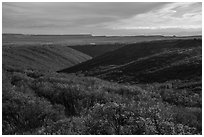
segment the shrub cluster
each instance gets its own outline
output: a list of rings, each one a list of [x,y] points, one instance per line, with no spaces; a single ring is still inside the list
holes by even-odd
[[[175,135],[176,134],[201,134],[202,128],[202,120],[201,97],[191,93],[187,90],[180,90],[172,88],[162,88],[157,85],[146,85],[141,88],[137,86],[124,85],[103,81],[99,79],[88,77],[80,77],[68,75],[50,74],[39,75],[39,72],[26,73],[22,72],[11,72],[9,79],[3,78],[3,98],[2,103],[3,109],[3,128],[3,134],[41,134],[45,135],[50,134],[61,135],[66,134],[107,135],[120,135],[159,134]]]

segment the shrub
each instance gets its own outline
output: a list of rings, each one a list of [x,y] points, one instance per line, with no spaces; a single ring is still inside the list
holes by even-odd
[[[85,121],[86,133],[87,134],[108,134],[134,134],[143,134],[145,130],[144,126],[144,122],[141,117],[137,116],[138,115],[126,107],[126,104],[114,103],[116,102],[109,102],[111,103],[101,104],[96,104],[90,111]]]
[[[4,94],[9,94],[10,97],[4,100],[3,101],[3,105],[2,111],[3,111],[2,115],[3,121],[3,134],[22,134],[27,131],[31,131],[34,130],[39,127],[51,120],[51,121],[55,121],[63,117],[63,107],[55,106],[53,107],[49,102],[44,99],[37,97],[29,96],[21,92],[15,91],[8,91],[5,93],[4,91]]]

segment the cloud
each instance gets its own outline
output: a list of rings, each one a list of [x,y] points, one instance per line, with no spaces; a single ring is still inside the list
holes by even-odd
[[[114,29],[135,30],[150,30],[171,29],[201,29],[202,27],[202,14],[201,3],[171,3],[166,5],[165,5],[159,9],[155,9],[146,13],[138,14],[134,16],[127,19],[124,19],[105,24],[102,24],[105,26],[110,29]]]
[[[136,2],[132,3],[128,2],[107,3],[79,2],[76,3],[72,2],[56,2],[54,3],[50,2],[46,3],[28,2],[29,3],[23,2],[8,2],[10,3],[3,2],[2,7],[2,25],[3,33],[18,33],[41,34],[66,34],[87,33],[91,33],[97,35],[134,35],[146,33],[149,34],[155,33],[159,33],[164,34],[163,32],[170,33],[181,31],[181,32],[186,31],[190,32],[195,30],[200,31],[202,26],[201,25],[202,20],[201,15],[202,10],[201,7],[201,3],[168,3],[156,2],[152,3],[148,2],[143,3],[141,2]]]

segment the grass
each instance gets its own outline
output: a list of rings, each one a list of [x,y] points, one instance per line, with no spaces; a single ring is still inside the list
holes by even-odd
[[[23,69],[31,68],[43,70],[50,70],[55,71],[62,68],[72,66],[87,60],[91,59],[91,57],[68,47],[59,46],[43,45],[39,45],[35,46],[28,46],[12,47],[7,46],[3,47],[3,54],[2,56],[3,60],[2,64],[6,67],[9,66],[15,68],[25,68]]]

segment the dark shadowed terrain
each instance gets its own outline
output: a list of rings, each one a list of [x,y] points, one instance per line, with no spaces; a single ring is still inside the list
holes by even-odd
[[[113,80],[119,82],[143,82],[141,83],[164,82],[169,80],[180,79],[190,79],[201,76],[202,68],[202,43],[201,39],[190,39],[186,40],[169,40],[149,42],[144,42],[136,44],[130,44],[116,50],[95,58],[86,62],[82,63],[61,71],[59,72],[68,72],[70,73],[80,71],[87,75],[96,76],[105,79]]]
[[[101,55],[107,52],[113,51],[126,45],[127,44],[123,44],[117,43],[115,44],[111,44],[97,45],[93,44],[91,45],[83,45],[69,46],[69,47],[84,53],[92,57],[100,56]]]

